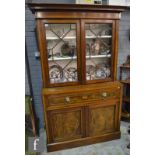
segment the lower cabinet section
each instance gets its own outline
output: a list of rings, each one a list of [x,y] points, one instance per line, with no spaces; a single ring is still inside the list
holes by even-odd
[[[43,92],[43,102],[45,113],[45,117],[47,137],[47,145],[48,151],[53,151],[70,148],[83,145],[106,141],[115,139],[120,137],[120,126],[121,98],[121,94],[122,89],[121,85],[117,83],[110,89],[107,87],[104,88],[104,84],[101,89],[96,87],[91,90],[92,94],[97,92],[103,96],[102,93],[104,89],[104,98],[100,97],[91,101],[89,97],[85,97],[83,102],[79,102],[77,97],[76,103],[72,102],[71,103],[69,98],[64,104],[56,104],[56,101],[52,106],[52,103],[50,107],[48,102],[52,102],[52,99],[49,100],[49,96],[56,95],[61,97],[68,96],[73,94],[76,95],[76,89],[74,86],[74,91],[70,92],[66,91],[66,93],[59,91],[52,92],[47,90]],[[109,93],[116,91],[120,95],[113,96],[106,98],[106,94],[107,90]],[[76,96],[80,96],[78,87],[78,95]],[[83,89],[81,87],[81,95]]]

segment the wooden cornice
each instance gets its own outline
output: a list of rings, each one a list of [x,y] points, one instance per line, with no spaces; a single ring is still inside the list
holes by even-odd
[[[71,12],[76,11],[74,12],[82,11],[89,12],[93,11],[100,12],[114,12],[119,13],[130,9],[130,7],[126,6],[122,6],[106,5],[93,5],[77,4],[60,4],[38,3],[28,3],[28,7],[29,6],[33,13],[38,12],[44,12],[51,11],[49,12],[62,11],[69,11],[67,12],[73,11]]]

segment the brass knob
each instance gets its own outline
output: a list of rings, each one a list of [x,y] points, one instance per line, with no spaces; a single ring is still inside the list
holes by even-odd
[[[107,97],[107,93],[105,92],[103,92],[102,95],[102,97]]]
[[[88,99],[88,96],[82,96],[82,99]]]
[[[70,102],[70,98],[68,97],[66,97],[65,100],[68,104]]]

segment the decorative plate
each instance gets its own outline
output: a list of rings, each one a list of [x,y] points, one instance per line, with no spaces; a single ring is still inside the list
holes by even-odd
[[[49,74],[51,81],[56,82],[60,82],[62,80],[63,76],[63,71],[61,67],[57,65],[54,65],[50,66],[49,70]]]
[[[104,79],[109,77],[110,75],[111,74],[109,65],[102,63],[103,64],[98,64],[96,67],[96,69],[95,74],[96,78],[103,78]]]
[[[95,72],[95,76],[96,78],[100,78],[105,79],[107,77],[106,74],[102,68],[97,68]]]
[[[76,81],[77,79],[77,69],[73,67],[69,67],[65,72],[65,77],[67,80],[68,81]]]

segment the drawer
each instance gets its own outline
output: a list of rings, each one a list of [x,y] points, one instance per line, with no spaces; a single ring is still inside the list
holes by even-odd
[[[80,104],[93,101],[98,100],[116,99],[118,99],[120,98],[120,89],[108,90],[109,89],[105,90],[100,89],[102,90],[97,90],[78,93],[62,94],[46,95],[45,98],[47,102],[46,101],[46,105],[47,107],[53,105],[62,105],[73,104],[80,103]]]

